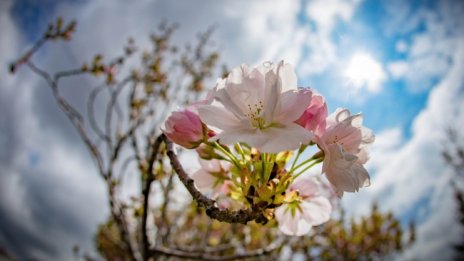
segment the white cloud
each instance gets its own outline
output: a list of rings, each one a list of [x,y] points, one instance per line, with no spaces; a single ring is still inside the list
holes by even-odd
[[[363,103],[370,95],[378,93],[382,90],[383,84],[387,77],[383,64],[371,54],[371,50],[355,50],[346,47],[359,44],[359,39],[350,38],[349,34],[340,33],[337,28],[341,25],[351,28],[355,31],[364,26],[357,22],[353,22],[355,12],[361,1],[337,0],[332,0],[328,1],[308,1],[306,8],[306,13],[309,23],[301,26],[300,31],[305,31],[306,38],[302,46],[305,54],[300,61],[297,67],[297,72],[301,77],[305,78],[322,75],[325,77],[329,76],[334,85],[331,99],[341,100],[346,102],[347,97],[351,101],[359,104]]]
[[[354,87],[358,92],[361,88],[365,88],[368,92],[373,93],[378,93],[382,88],[382,84],[386,79],[386,74],[384,71],[382,64],[375,60],[372,56],[368,54],[363,52],[359,52],[354,54],[351,58],[345,70],[344,75],[348,82],[347,87]]]
[[[310,1],[307,6],[306,11],[309,17],[316,22],[316,26],[318,27],[318,30],[326,33],[332,31],[338,20],[341,20],[346,22],[350,20],[356,7],[357,1],[333,0],[318,0],[314,1]]]
[[[396,129],[388,130],[379,134],[372,150],[369,168],[374,175],[371,181],[371,187],[364,189],[359,193],[349,195],[346,199],[353,213],[366,213],[370,200],[377,200],[383,210],[392,210],[398,215],[402,215],[407,218],[417,218],[419,223],[418,232],[418,242],[406,254],[404,258],[408,259],[412,258],[432,260],[440,259],[451,256],[451,244],[460,234],[460,230],[456,230],[455,210],[449,181],[451,173],[441,157],[446,128],[451,125],[458,126],[464,126],[464,120],[460,107],[464,101],[464,94],[463,90],[464,82],[464,66],[461,62],[464,58],[464,36],[456,43],[459,47],[453,57],[452,66],[440,83],[431,91],[427,105],[414,120],[411,139],[402,145],[401,132]]]
[[[393,79],[403,79],[406,81],[408,90],[412,92],[420,92],[428,90],[436,83],[438,79],[442,78],[449,69],[451,60],[456,48],[456,40],[454,36],[459,35],[459,31],[454,28],[463,28],[455,21],[460,19],[449,18],[450,12],[446,8],[454,8],[458,10],[463,9],[461,5],[451,5],[448,3],[440,3],[438,13],[424,8],[403,18],[402,23],[406,24],[410,23],[417,24],[409,30],[412,31],[411,42],[409,47],[402,41],[397,42],[397,50],[406,54],[407,58],[390,62],[387,66]],[[414,31],[419,23],[423,23],[425,29]]]
[[[408,73],[409,67],[407,62],[403,61],[395,61],[397,62],[392,62],[387,65],[388,71],[389,71],[392,78],[394,79],[398,79],[403,77]]]
[[[308,28],[303,28],[299,29],[305,36],[303,48],[309,52],[309,53],[306,57],[302,57],[300,62],[297,67],[297,74],[303,77],[307,76],[320,74],[326,71],[330,66],[334,64],[337,58],[336,50],[337,50],[335,45],[330,39],[328,33],[323,33],[319,31],[315,32]]]
[[[306,36],[302,48],[308,52],[307,57],[302,57],[298,66],[298,74],[303,77],[312,75],[316,75],[325,72],[328,68],[336,63],[338,58],[338,52],[337,47],[330,37],[339,21],[346,23],[350,21],[359,2],[357,1],[334,0],[326,1],[319,0],[317,1],[311,1],[307,3],[306,12],[307,18],[314,22],[315,26],[304,25],[299,30],[303,32]]]
[[[396,43],[395,48],[398,53],[404,53],[408,51],[409,47],[407,43],[403,40],[401,40]]]

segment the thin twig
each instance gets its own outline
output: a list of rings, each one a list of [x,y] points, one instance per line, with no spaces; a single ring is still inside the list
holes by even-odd
[[[23,64],[28,63],[33,54],[45,44],[49,38],[45,35],[40,39],[32,46],[30,50],[29,50],[23,55],[14,62],[11,64],[11,68],[10,69],[13,74],[16,71],[17,67]]]
[[[100,92],[104,89],[105,85],[103,84],[99,86],[98,86],[91,91],[89,95],[89,97],[87,101],[87,113],[90,125],[92,129],[97,135],[101,140],[105,141],[108,147],[111,146],[110,141],[110,137],[104,133],[98,125],[97,120],[96,122],[94,108],[96,98]]]
[[[119,120],[120,118],[121,112],[119,107],[117,104],[117,100],[121,91],[126,84],[131,80],[131,77],[126,77],[123,81],[119,83],[115,90],[113,87],[106,88],[110,91],[110,99],[106,106],[105,127],[106,137],[107,135],[110,139],[110,143],[111,142],[112,136],[110,135],[114,132],[112,132],[113,112],[115,111],[118,117]]]
[[[100,173],[103,177],[105,172],[104,169],[103,160],[98,149],[95,144],[91,141],[84,128],[82,116],[59,94],[58,83],[53,79],[60,79],[56,77],[51,77],[48,73],[38,67],[30,61],[25,62],[29,68],[34,72],[40,76],[45,79],[51,88],[54,96],[59,106],[78,131],[80,136],[96,161]]]

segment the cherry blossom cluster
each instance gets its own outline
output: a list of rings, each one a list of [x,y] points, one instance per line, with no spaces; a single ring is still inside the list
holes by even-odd
[[[327,191],[321,184],[321,177],[307,174],[312,167],[322,163],[321,172],[332,186],[335,193],[341,198],[344,192],[357,192],[361,187],[370,186],[369,175],[363,165],[368,161],[368,153],[366,147],[374,141],[373,132],[362,125],[363,118],[361,114],[352,115],[349,110],[339,108],[329,116],[326,103],[323,97],[311,88],[297,88],[297,79],[292,67],[282,61],[276,64],[265,63],[255,68],[244,65],[233,69],[227,77],[219,80],[206,99],[194,103],[179,111],[173,112],[166,121],[164,133],[173,142],[188,149],[195,149],[199,157],[201,168],[190,175],[197,188],[214,199],[219,207],[228,209],[245,208],[258,209],[263,212],[268,220],[276,220],[281,231],[289,235],[303,235],[308,233],[312,227],[328,221],[332,210]]]

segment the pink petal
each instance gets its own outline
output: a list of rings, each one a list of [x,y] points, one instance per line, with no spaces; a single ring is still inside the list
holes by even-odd
[[[298,124],[308,130],[313,131],[316,135],[321,136],[323,135],[325,131],[327,114],[328,114],[327,106],[323,97],[318,94],[313,92],[310,105],[308,106],[298,120],[294,122]]]
[[[227,129],[236,128],[240,126],[240,121],[231,113],[222,107],[215,106],[211,105],[204,105],[198,107],[198,112],[200,117],[202,121],[209,125],[217,127],[221,129]]]
[[[293,190],[298,190],[301,196],[305,198],[306,197],[312,197],[319,196],[321,187],[318,181],[312,177],[308,177],[304,176],[306,177],[300,177],[295,180],[288,189]]]
[[[355,163],[351,168],[358,181],[359,187],[365,187],[370,186],[370,178],[368,173],[366,169],[361,164],[357,163]]]
[[[225,144],[234,144],[238,142],[244,142],[253,147],[260,148],[267,141],[268,137],[262,134],[259,129],[238,128],[236,129],[227,129],[213,137],[212,140],[219,140]]]
[[[287,150],[293,150],[298,148],[302,144],[307,144],[313,138],[313,134],[295,123],[291,123],[287,125],[282,127],[272,127],[262,130],[262,134],[263,134],[268,138],[258,149],[264,152],[276,153]]]
[[[357,191],[359,187],[358,179],[355,175],[351,169],[353,165],[357,158],[350,154],[345,155],[341,148],[338,144],[331,144],[327,146],[328,150],[324,150],[325,154],[330,154],[330,157],[324,159],[323,170],[331,184],[338,189],[342,191],[353,192]]]
[[[245,117],[245,113],[244,113],[243,109],[246,108],[245,99],[247,95],[243,88],[242,89],[242,84],[235,84],[227,83],[225,88],[221,89],[216,92],[215,97],[224,107],[228,111],[236,117],[238,118]]]
[[[280,107],[275,113],[274,121],[284,124],[292,123],[298,119],[303,113],[309,105],[311,101],[312,91],[305,89],[305,90],[301,89],[299,90],[292,90],[282,93],[280,99]]]

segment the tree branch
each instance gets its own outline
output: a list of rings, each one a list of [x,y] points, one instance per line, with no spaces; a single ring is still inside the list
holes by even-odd
[[[148,215],[149,197],[150,193],[151,185],[154,180],[153,168],[155,164],[157,157],[159,154],[160,147],[163,141],[163,137],[161,134],[156,140],[153,146],[152,153],[149,160],[149,166],[147,170],[147,175],[145,187],[143,191],[144,203],[143,201],[143,206],[142,227],[141,225],[142,232],[143,260],[148,260],[148,255],[150,246],[147,234],[147,219]]]
[[[58,87],[58,80],[60,77],[56,76],[52,78],[49,73],[39,68],[34,64],[30,61],[26,61],[27,66],[34,72],[40,76],[45,79],[51,88],[56,101],[61,109],[72,123],[77,130],[80,136],[96,161],[100,174],[104,177],[105,170],[104,172],[103,160],[97,147],[92,142],[87,134],[85,130],[82,116],[60,95]],[[63,74],[69,76],[79,74],[79,72],[74,70],[67,73]]]
[[[257,257],[267,255],[271,253],[282,246],[284,242],[283,238],[275,241],[269,245],[265,248],[258,249],[253,251],[238,253],[232,255],[224,256],[217,256],[209,254],[202,252],[189,252],[175,249],[171,249],[166,247],[157,247],[150,249],[149,257],[162,255],[174,257],[194,259],[200,260],[215,261],[221,261],[234,260],[248,258]]]
[[[179,177],[179,178],[198,205],[205,208],[206,212],[208,216],[217,220],[229,223],[238,223],[245,224],[249,221],[253,221],[254,220],[259,223],[260,222],[267,221],[266,217],[262,214],[262,209],[257,208],[234,211],[220,209],[215,205],[215,201],[205,196],[199,191],[198,191],[194,185],[194,182],[183,169],[173,149],[173,143],[163,134],[161,134],[162,139],[166,142],[167,148],[167,154],[170,160],[172,168],[175,170]]]

